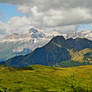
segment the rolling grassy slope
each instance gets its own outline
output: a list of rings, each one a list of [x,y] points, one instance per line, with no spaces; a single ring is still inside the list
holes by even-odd
[[[24,68],[10,68],[1,66],[0,69],[0,90],[1,90],[0,92],[37,92],[35,91],[42,92],[54,91],[59,92],[92,92],[92,65],[86,66],[72,67],[64,68],[52,67],[37,65],[33,65],[35,66],[32,66]]]
[[[86,48],[87,49],[82,49],[84,50],[74,52],[73,50],[69,50],[71,56],[71,60],[81,62],[87,62],[92,63],[92,49]]]

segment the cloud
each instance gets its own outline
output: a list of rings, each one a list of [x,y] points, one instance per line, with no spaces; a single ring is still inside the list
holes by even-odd
[[[6,3],[16,4],[18,5],[18,9],[20,12],[25,14],[26,15],[31,15],[32,19],[32,22],[37,25],[37,23],[39,27],[40,25],[45,26],[60,26],[67,25],[80,24],[91,23],[92,21],[92,17],[91,19],[92,14],[91,9],[92,11],[92,4],[91,6],[92,0],[52,0],[54,1],[48,0],[26,0],[28,1],[24,0],[0,0],[1,2]]]
[[[37,23],[38,22],[35,23],[30,20],[33,20],[29,17],[24,16],[22,17],[14,16],[16,17],[12,17],[7,23],[0,22],[0,33],[1,31],[0,35],[1,33],[5,34],[18,33],[22,33],[26,32],[32,27],[36,27],[41,29],[45,31],[44,32],[48,33],[52,33],[52,31],[57,32],[58,32],[62,33],[63,31],[63,33],[68,32],[70,32],[75,31],[76,25],[72,25],[60,26],[52,26],[54,27],[47,26],[49,27],[45,26],[35,26],[33,25]]]
[[[18,32],[19,33],[27,30],[27,28],[28,30],[30,26],[31,28],[31,21],[26,17],[25,16],[21,17],[15,16],[16,17],[12,17],[7,23],[0,22],[0,31],[3,30],[4,32],[9,34],[17,32],[16,33]]]
[[[57,10],[51,9],[47,11],[42,11],[44,12],[40,11],[39,13],[39,8],[38,8],[35,6],[31,8],[29,8],[26,6],[22,6],[18,7],[18,9],[20,12],[28,14],[29,12],[31,15],[31,17],[29,17],[33,20],[31,21],[36,23],[37,26],[37,23],[39,27],[40,25],[43,26],[53,26],[51,27],[56,26],[60,26],[69,25],[80,24],[91,23],[92,21],[92,17],[91,17],[92,15],[91,10],[90,10],[87,8],[79,8],[79,7],[66,10],[67,9],[63,9],[59,10],[59,9]]]
[[[91,12],[92,8],[92,0],[0,0],[1,3],[13,4],[18,6],[17,10],[26,15],[22,17],[14,17],[8,21],[7,25],[11,25],[12,23],[11,30],[17,30],[19,27],[20,31],[22,27],[25,29],[24,27],[29,25],[34,26],[40,27],[45,29],[48,28],[56,28],[58,29],[63,28],[60,30],[71,28],[70,26],[74,25],[73,29],[74,27],[75,29],[75,25],[80,24],[87,24],[92,23],[92,10]]]
[[[47,10],[53,8],[54,9],[58,9],[62,7],[63,8],[68,8],[66,9],[72,8],[81,7],[82,8],[86,8],[84,7],[88,8],[92,7],[91,3],[92,5],[92,0],[51,0],[53,1],[49,0],[0,0],[1,3],[17,4],[18,5],[24,5],[32,7],[35,6],[39,7],[40,10]]]

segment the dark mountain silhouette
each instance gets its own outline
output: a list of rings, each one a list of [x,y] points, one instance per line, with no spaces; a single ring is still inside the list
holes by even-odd
[[[10,59],[3,63],[4,64],[10,66],[24,67],[26,66],[38,64],[45,65],[54,66],[61,63],[65,61],[69,61],[72,60],[72,55],[70,54],[70,50],[73,50],[75,52],[79,52],[83,50],[88,48],[91,49],[92,49],[92,41],[89,40],[84,38],[78,38],[74,39],[70,38],[71,39],[66,39],[62,36],[56,36],[58,37],[54,37],[49,43],[44,46],[40,48],[38,48],[35,50],[30,54],[23,56],[18,56]]]

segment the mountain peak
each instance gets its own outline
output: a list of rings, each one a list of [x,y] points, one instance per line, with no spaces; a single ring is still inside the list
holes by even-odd
[[[56,41],[54,42],[58,41],[62,41],[60,40],[64,41],[66,39],[62,36],[55,36],[57,37],[53,37],[52,41]]]
[[[37,33],[39,31],[35,28],[31,28],[29,31],[29,33]]]
[[[36,64],[47,65],[52,66],[57,64],[58,63],[62,63],[60,62],[72,60],[72,56],[70,52],[72,49],[75,53],[73,54],[76,54],[76,52],[79,52],[88,48],[91,49],[92,49],[92,41],[88,40],[84,40],[83,38],[70,39],[66,40],[63,36],[57,36],[53,38],[49,43],[42,47],[34,50],[32,53],[21,57],[15,57],[6,61],[6,66],[8,62],[8,65],[13,66],[19,66],[17,67],[24,66],[34,65]]]
[[[52,42],[60,44],[65,42],[66,41],[64,37],[62,36],[56,36],[55,38],[54,36],[50,42],[51,42],[54,43]]]

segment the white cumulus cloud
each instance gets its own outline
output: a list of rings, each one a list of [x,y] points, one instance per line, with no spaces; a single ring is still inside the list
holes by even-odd
[[[71,28],[72,25],[74,29],[77,24],[88,24],[92,23],[92,7],[91,3],[92,5],[92,0],[0,0],[1,3],[13,4],[18,6],[17,10],[25,15],[22,17],[18,17],[16,16],[12,18],[6,23],[5,22],[5,27],[3,27],[7,29],[8,32],[8,30],[12,31],[23,30],[29,27],[29,25],[31,26],[35,26],[40,27],[45,29],[47,28],[48,30],[48,28],[59,29],[63,30],[66,29]],[[8,28],[9,27],[11,28]]]

